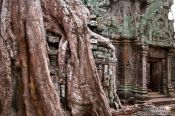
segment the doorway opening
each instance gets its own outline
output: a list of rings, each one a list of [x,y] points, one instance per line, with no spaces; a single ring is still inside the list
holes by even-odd
[[[150,59],[147,65],[147,82],[148,92],[155,92],[160,93],[161,85],[161,78],[162,80],[161,75],[161,64],[160,60],[156,59]]]

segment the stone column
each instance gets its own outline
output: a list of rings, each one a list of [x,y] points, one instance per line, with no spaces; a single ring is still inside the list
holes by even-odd
[[[129,74],[129,67],[130,69],[128,62],[129,64],[129,46],[130,48],[129,43],[130,45],[129,41],[125,40],[127,41],[124,41],[123,45],[124,43],[124,48],[123,52],[125,53],[123,53],[124,63],[123,61],[124,67],[124,83],[125,85],[128,84],[129,80],[130,79],[128,79],[130,75]]]
[[[119,62],[122,62],[122,66],[118,67],[121,68],[122,68],[122,73],[123,73],[121,77],[118,77],[121,79],[122,78],[120,85],[118,89],[118,94],[121,99],[126,99],[126,103],[128,99],[133,96],[132,89],[132,84],[130,79],[131,73],[130,68],[131,68],[129,60],[130,57],[129,57],[131,53],[130,54],[131,44],[132,41],[130,39],[126,38],[122,39],[124,40],[120,40],[121,43],[120,44],[122,48],[122,52],[121,56],[118,57],[122,57],[121,58]]]
[[[102,83],[103,77],[103,64],[102,63],[100,64],[99,62],[97,65],[96,63],[98,73],[99,75],[100,80]],[[96,60],[97,60],[97,59],[96,58]]]
[[[142,98],[146,98],[148,93],[147,84],[147,58],[148,50],[148,46],[142,45],[141,48],[142,48],[141,55],[141,70],[142,68],[141,77],[141,81],[140,94],[141,96],[140,97]]]
[[[170,95],[174,93],[174,90],[172,86],[171,74],[172,72],[172,64],[171,66],[172,62],[172,57],[173,55],[171,51],[168,53],[167,62],[167,84],[168,90],[168,94],[170,94]]]
[[[133,64],[132,60],[130,56],[132,55],[133,49],[133,44],[137,44],[135,43],[137,42],[135,38],[134,38],[120,37],[122,38],[118,38],[113,41],[114,45],[117,47],[116,50],[117,51],[116,54],[118,62],[117,63],[117,77],[119,81],[119,86],[117,87],[117,91],[118,95],[123,102],[128,102],[130,98],[134,96],[133,91],[133,85],[134,87],[135,83],[133,83],[132,73],[131,71],[132,71],[131,67]]]
[[[167,64],[166,59],[162,59],[162,73],[163,85],[162,89],[164,90],[162,90],[163,94],[167,95],[168,94],[167,87],[167,70],[166,66]]]
[[[116,62],[115,58],[112,62],[112,59],[109,64],[109,72],[110,80],[110,84],[109,91],[110,89],[109,96],[110,103],[114,103],[115,99],[116,89]]]

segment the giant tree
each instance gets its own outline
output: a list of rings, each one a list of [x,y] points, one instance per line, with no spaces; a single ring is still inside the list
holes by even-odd
[[[58,116],[69,115],[61,106],[59,95],[51,78],[49,67],[49,60],[48,56],[49,50],[46,40],[47,32],[51,33],[60,37],[58,48],[57,56],[59,75],[61,77],[63,68],[65,64],[65,60],[67,49],[69,49],[70,58],[67,64],[68,69],[67,74],[67,95],[68,105],[72,115],[93,115],[108,116],[112,115],[110,108],[100,82],[95,63],[91,49],[90,40],[90,36],[95,36],[99,41],[104,43],[114,52],[114,48],[109,40],[93,32],[88,28],[89,12],[87,8],[82,4],[81,0],[0,0],[0,67],[0,116],[11,116],[15,115],[22,116],[26,115],[29,116]]]

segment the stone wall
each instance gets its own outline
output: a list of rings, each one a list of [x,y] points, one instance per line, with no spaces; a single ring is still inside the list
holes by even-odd
[[[120,39],[122,38],[115,40],[114,39],[114,44],[116,47],[117,66],[116,70],[117,74],[117,84],[118,88],[117,89],[119,97],[126,99],[127,99],[134,96],[135,88],[139,81],[138,80],[138,73],[139,59],[138,48],[136,43],[136,39],[132,38],[129,39],[127,38]]]
[[[172,62],[172,83],[175,90],[175,57],[173,57]]]

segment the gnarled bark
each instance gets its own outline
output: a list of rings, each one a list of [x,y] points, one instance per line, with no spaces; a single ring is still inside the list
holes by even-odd
[[[108,116],[112,115],[108,102],[99,79],[89,40],[91,36],[95,36],[100,41],[106,44],[114,52],[114,48],[109,40],[90,31],[87,25],[89,17],[89,10],[82,4],[81,0],[1,0],[1,17],[0,21],[1,26],[0,45],[0,63],[3,65],[0,65],[0,90],[4,96],[0,97],[0,106],[2,106],[0,110],[0,115],[12,116],[12,112],[8,109],[13,109],[11,106],[12,101],[19,101],[17,104],[18,110],[13,112],[14,115],[41,116],[47,115],[50,116],[62,116],[66,114],[61,106],[59,95],[56,90],[52,81],[49,68],[46,38],[46,32],[51,32],[61,37],[58,47],[58,69],[60,70],[59,77],[61,79],[65,62],[66,49],[69,47],[70,53],[70,58],[67,64],[68,71],[67,72],[67,86],[68,90],[67,95],[68,104],[72,115],[83,115]],[[18,98],[14,100],[12,97],[14,95],[13,78],[11,67],[12,63],[11,62],[12,58],[16,60],[15,67],[18,74],[16,79],[18,83],[14,87],[18,86],[17,93]]]

